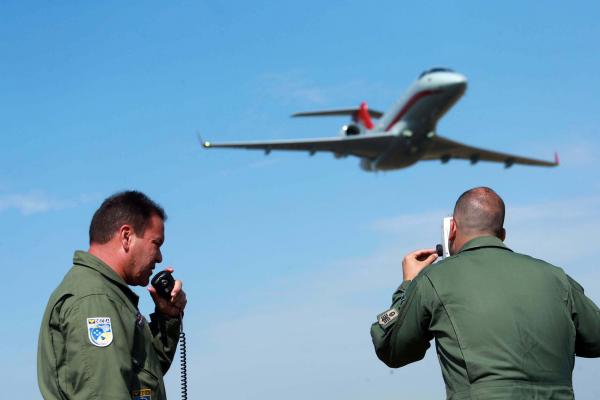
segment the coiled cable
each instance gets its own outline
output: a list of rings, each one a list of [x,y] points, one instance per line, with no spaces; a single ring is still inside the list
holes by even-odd
[[[186,338],[184,332],[180,332],[180,358],[181,380],[181,396],[182,400],[187,400],[187,370],[186,347]]]
[[[179,334],[180,342],[180,372],[181,400],[187,400],[187,360],[186,337],[183,331],[183,316],[184,315],[180,314],[180,336]]]

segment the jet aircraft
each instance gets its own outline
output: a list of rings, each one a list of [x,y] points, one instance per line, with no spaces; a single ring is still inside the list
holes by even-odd
[[[465,76],[446,68],[433,68],[423,72],[402,97],[385,113],[369,109],[365,101],[357,108],[304,112],[293,114],[292,117],[348,116],[352,117],[352,122],[343,126],[339,136],[313,139],[243,142],[214,143],[207,141],[202,142],[203,148],[239,148],[264,150],[267,155],[273,150],[286,150],[307,151],[311,155],[321,151],[331,152],[338,158],[350,155],[360,158],[360,166],[365,171],[382,171],[403,168],[425,160],[440,160],[443,164],[452,159],[460,159],[469,160],[471,164],[483,161],[504,163],[506,168],[516,164],[553,167],[560,164],[556,152],[553,161],[540,160],[479,148],[448,139],[437,134],[436,127],[439,120],[463,95],[467,86],[467,80]]]

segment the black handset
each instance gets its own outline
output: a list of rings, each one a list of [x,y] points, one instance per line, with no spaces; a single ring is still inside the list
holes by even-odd
[[[152,286],[156,289],[158,295],[163,298],[169,300],[171,299],[171,292],[173,289],[175,282],[175,280],[170,272],[163,270],[158,273],[152,278],[151,282]]]
[[[151,283],[159,296],[167,300],[171,300],[171,293],[175,284],[175,280],[169,271],[163,270],[158,273],[152,278]],[[181,388],[182,400],[187,400],[187,371],[186,348],[186,341],[185,334],[183,331],[183,326],[180,315],[180,322],[181,326],[180,335],[180,352],[181,374]]]
[[[444,250],[443,245],[439,244],[437,244],[436,247],[436,252],[438,256],[438,257],[442,257],[444,254]]]

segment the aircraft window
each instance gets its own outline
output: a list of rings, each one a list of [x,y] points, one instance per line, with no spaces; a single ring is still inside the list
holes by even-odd
[[[420,74],[418,79],[420,79],[424,76],[431,73],[440,72],[455,72],[451,69],[447,68],[432,68],[430,69],[425,71]]]

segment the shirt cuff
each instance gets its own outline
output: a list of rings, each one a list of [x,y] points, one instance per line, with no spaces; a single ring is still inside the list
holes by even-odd
[[[178,335],[179,333],[181,323],[179,317],[170,317],[157,312],[150,314],[151,321],[150,325],[154,334],[159,333],[164,336],[169,336],[169,337]]]

